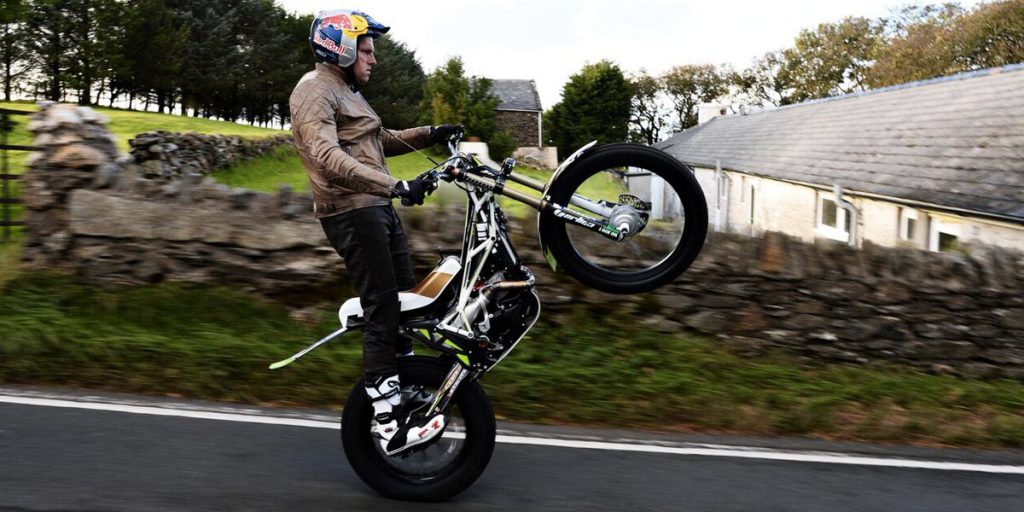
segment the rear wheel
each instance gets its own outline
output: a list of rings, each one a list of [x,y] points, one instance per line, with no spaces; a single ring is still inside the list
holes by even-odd
[[[462,382],[448,411],[448,423],[442,435],[436,440],[393,456],[386,456],[378,440],[371,435],[372,407],[361,380],[351,392],[343,412],[341,434],[344,450],[351,465],[359,477],[374,490],[391,498],[418,501],[442,501],[462,492],[476,480],[487,466],[493,451],[495,439],[495,420],[489,400],[477,382]],[[453,364],[447,360],[416,356],[399,359],[399,375],[403,387],[420,386],[434,394]]]
[[[540,214],[540,235],[557,265],[582,283],[602,291],[623,294],[649,292],[674,280],[695,260],[703,245],[707,231],[708,216],[705,197],[691,170],[672,156],[651,147],[634,144],[612,144],[592,149],[561,172],[548,188],[547,195],[553,203],[593,218],[609,218],[608,214],[597,214],[592,206],[573,200],[575,194],[603,204],[613,218],[631,220],[632,233],[621,241],[609,239],[591,230],[559,218],[550,209]],[[608,223],[617,228],[620,219]]]

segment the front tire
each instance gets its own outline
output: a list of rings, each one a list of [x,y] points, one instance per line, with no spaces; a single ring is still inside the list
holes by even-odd
[[[602,291],[619,294],[630,294],[650,292],[676,279],[697,257],[704,243],[708,227],[708,215],[705,197],[691,170],[675,158],[657,149],[636,144],[609,144],[591,149],[557,175],[546,191],[548,198],[555,204],[568,206],[574,194],[615,203],[629,191],[623,183],[628,175],[660,178],[660,191],[656,200],[652,183],[650,196],[640,199],[661,203],[664,217],[651,220],[650,225],[632,237],[620,242],[609,240],[594,232],[558,218],[550,209],[541,212],[539,219],[540,237],[560,268],[584,284]]]
[[[344,408],[341,423],[341,435],[345,454],[356,473],[365,483],[376,491],[390,498],[415,501],[443,501],[465,490],[480,476],[490,460],[494,448],[496,429],[493,411],[489,400],[477,381],[465,381],[461,384],[449,409],[451,420],[440,438],[421,447],[413,447],[407,452],[390,457],[384,454],[377,439],[371,435],[372,405],[364,390],[364,384],[361,379],[351,392]],[[399,376],[403,386],[418,385],[435,392],[454,363],[447,359],[414,356],[399,359]]]

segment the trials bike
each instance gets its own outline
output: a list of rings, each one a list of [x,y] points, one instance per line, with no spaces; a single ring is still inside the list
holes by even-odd
[[[418,176],[423,179],[449,182],[464,190],[468,199],[461,256],[446,256],[417,287],[400,293],[400,336],[408,337],[439,353],[435,357],[415,356],[398,358],[404,404],[415,397],[429,397],[413,412],[405,411],[416,419],[445,414],[444,432],[427,442],[389,456],[372,434],[373,410],[362,381],[355,384],[344,407],[341,422],[342,444],[351,466],[367,485],[388,497],[420,501],[442,501],[466,489],[482,474],[494,450],[496,430],[494,414],[479,379],[507,356],[537,321],[541,307],[532,271],[522,264],[507,233],[508,220],[496,198],[501,195],[537,209],[540,244],[548,263],[589,286],[610,293],[631,294],[651,291],[675,279],[693,262],[703,245],[707,228],[706,200],[691,170],[671,156],[650,147],[634,144],[586,145],[562,163],[546,184],[514,172],[515,161],[508,158],[498,170],[481,164],[473,155],[457,152],[455,141],[449,143],[450,158]],[[347,299],[339,310],[341,328],[289,358],[271,365],[272,370],[286,365],[342,333],[364,326],[359,298]],[[539,198],[522,189],[540,192]]]

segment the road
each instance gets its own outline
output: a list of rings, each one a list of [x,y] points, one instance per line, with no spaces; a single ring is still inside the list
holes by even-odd
[[[625,431],[568,429],[499,423],[499,441],[489,468],[473,487],[446,504],[416,504],[391,501],[373,493],[353,474],[341,450],[334,412],[232,407],[207,403],[54,390],[0,387],[0,511],[349,511],[412,510],[433,511],[616,510],[731,511],[1024,511],[1024,451],[988,452],[824,443],[819,441],[659,435]]]

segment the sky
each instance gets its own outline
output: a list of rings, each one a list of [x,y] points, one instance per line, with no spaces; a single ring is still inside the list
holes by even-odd
[[[655,76],[679,64],[731,64],[738,69],[747,68],[753,59],[767,52],[791,46],[800,30],[853,15],[874,18],[886,16],[903,5],[923,2],[911,0],[618,0],[353,0],[352,4],[306,0],[276,0],[287,11],[308,15],[323,9],[350,9],[364,11],[391,28],[390,35],[414,51],[427,74],[454,56],[462,57],[467,74],[495,79],[535,79],[544,110],[560,101],[563,84],[586,64],[606,59],[615,62],[627,75],[642,70]],[[978,0],[962,0],[961,5],[972,7]]]

